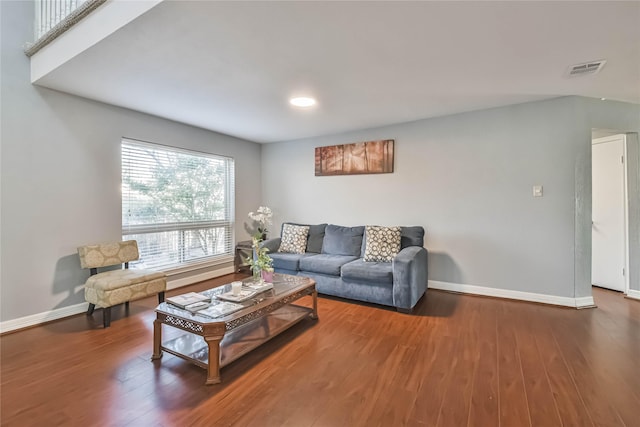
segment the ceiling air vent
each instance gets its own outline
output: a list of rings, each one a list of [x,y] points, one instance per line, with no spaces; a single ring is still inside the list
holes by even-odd
[[[567,74],[569,77],[573,77],[582,75],[595,74],[599,72],[603,68],[606,63],[606,60],[599,60],[595,61],[592,61],[585,63],[573,65],[569,67]]]

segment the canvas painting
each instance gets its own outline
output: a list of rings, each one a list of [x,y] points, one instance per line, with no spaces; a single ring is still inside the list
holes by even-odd
[[[394,157],[394,140],[380,140],[376,141],[363,142],[339,145],[320,147],[315,147],[315,176],[340,175],[365,174],[393,173]]]

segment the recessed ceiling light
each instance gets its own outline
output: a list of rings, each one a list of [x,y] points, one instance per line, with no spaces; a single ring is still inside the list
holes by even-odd
[[[605,101],[607,99],[603,97],[602,99],[601,97],[601,101]]]
[[[294,97],[289,100],[290,104],[297,107],[301,107],[304,108],[313,106],[317,103],[315,99],[310,97]]]

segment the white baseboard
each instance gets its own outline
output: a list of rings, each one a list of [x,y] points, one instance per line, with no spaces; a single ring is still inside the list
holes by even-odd
[[[66,317],[86,312],[88,308],[88,303],[85,302],[81,303],[56,309],[19,318],[0,322],[0,334],[44,323]]]
[[[584,308],[592,308],[596,307],[596,305],[593,296],[589,296],[591,297],[585,297],[575,298],[576,303],[575,307],[579,309]]]
[[[632,289],[629,289],[626,295],[627,298],[636,299],[640,300],[640,291]]]
[[[511,299],[563,306],[577,308],[595,307],[593,297],[583,297],[579,298],[563,297],[544,294],[530,293],[526,292],[470,285],[428,280],[428,287],[434,289],[471,294]]]
[[[86,312],[88,308],[88,303],[84,302],[82,303],[60,308],[15,319],[8,320],[0,323],[0,334],[36,325],[74,315]],[[231,266],[175,280],[169,280],[167,283],[167,290],[175,289],[202,281],[233,273],[235,268]]]

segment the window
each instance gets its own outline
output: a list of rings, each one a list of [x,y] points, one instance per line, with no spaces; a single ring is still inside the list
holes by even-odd
[[[234,215],[234,160],[230,158],[124,139],[121,146],[122,166],[122,229],[123,239],[134,239],[138,241],[140,260],[130,266],[166,270],[194,263],[208,261],[232,254]]]

